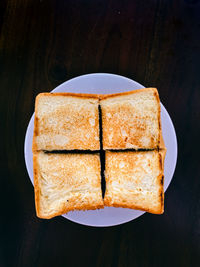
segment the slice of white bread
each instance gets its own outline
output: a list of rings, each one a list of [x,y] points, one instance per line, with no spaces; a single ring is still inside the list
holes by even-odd
[[[142,210],[156,214],[162,214],[164,211],[164,193],[163,189],[164,177],[164,160],[166,149],[159,151],[155,150],[151,151],[112,152],[106,151],[105,164],[105,170],[106,190],[104,200],[105,206],[121,207]]]
[[[74,210],[86,210],[103,208],[103,203],[101,187],[100,162],[99,154],[87,154],[69,153],[65,154],[55,153],[45,153],[40,151],[33,154],[34,171],[35,201],[37,216],[39,217],[48,219],[65,213]]]
[[[99,100],[97,95],[66,93],[41,93],[36,97],[35,110],[34,135],[33,138],[33,151],[40,150],[45,150],[49,151],[56,150],[99,150],[100,146],[99,135],[99,112],[98,108],[99,104]]]
[[[143,88],[145,89],[136,90],[128,92],[117,94],[101,96],[100,107],[101,105],[102,119],[103,143],[103,149],[113,150],[114,149],[157,149],[160,144],[161,127],[160,118],[160,102],[157,89],[153,88]]]

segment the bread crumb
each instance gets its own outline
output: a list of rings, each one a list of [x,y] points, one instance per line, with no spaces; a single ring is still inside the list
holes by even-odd
[[[121,133],[123,137],[127,136],[127,132],[123,129],[122,128]]]
[[[55,144],[59,146],[63,146],[69,142],[69,140],[66,136],[62,135],[55,135],[54,140]]]
[[[145,136],[141,137],[140,140],[141,144],[144,144],[142,145],[146,147],[149,146],[150,141],[149,138],[148,138]]]
[[[90,134],[86,134],[85,136],[89,139],[90,138]]]
[[[113,132],[110,132],[112,133],[108,136],[109,142],[112,142],[113,136]]]
[[[130,143],[126,143],[126,148],[132,148],[134,146]]]
[[[120,162],[119,165],[120,168],[123,168],[125,166],[124,162]]]
[[[89,121],[89,122],[91,126],[95,126],[95,119],[90,118]]]

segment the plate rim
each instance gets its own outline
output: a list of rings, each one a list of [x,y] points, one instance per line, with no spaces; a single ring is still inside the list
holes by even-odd
[[[88,76],[99,76],[103,75],[110,76],[114,76],[122,78],[131,81],[129,82],[133,82],[137,84],[139,84],[137,85],[142,87],[138,89],[145,88],[145,86],[144,86],[138,82],[132,79],[118,74],[111,73],[107,73],[101,72],[103,73],[99,72],[101,73],[90,73],[77,76],[69,79],[70,80],[65,81],[56,87],[51,91],[49,92],[54,92],[66,83],[72,82],[74,80],[82,78]]]

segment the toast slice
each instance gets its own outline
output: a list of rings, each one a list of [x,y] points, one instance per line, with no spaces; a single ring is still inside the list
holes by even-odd
[[[152,151],[144,151],[136,152],[132,151],[124,152],[112,152],[106,151],[105,164],[105,170],[106,190],[104,200],[105,206],[123,207],[126,208],[143,210],[155,214],[162,214],[164,211],[164,193],[163,189],[164,175],[163,171],[164,169],[164,159],[166,150],[159,151],[156,150]]]
[[[53,150],[100,150],[99,131],[99,100],[97,95],[65,93],[41,93],[36,97],[35,110],[34,135],[33,138],[33,151],[42,150],[52,151]]]
[[[103,208],[103,202],[101,189],[100,160],[99,154],[87,154],[69,153],[65,154],[57,153],[45,153],[41,151],[34,153],[33,159],[34,167],[34,179],[36,212],[39,218],[44,218],[48,219],[65,213],[74,210],[89,210]]]
[[[108,150],[139,149],[157,149],[160,145],[161,126],[160,119],[160,102],[157,89],[153,88],[145,88],[143,89],[117,94],[101,96],[100,104],[101,108],[102,116],[103,148],[103,149]]]

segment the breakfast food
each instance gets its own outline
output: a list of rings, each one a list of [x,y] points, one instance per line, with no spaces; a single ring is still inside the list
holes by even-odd
[[[99,101],[98,96],[94,95],[65,93],[41,93],[36,97],[34,131],[33,144],[33,151],[40,150],[52,151],[53,150],[99,150],[100,146],[99,139],[99,110],[98,112]]]
[[[164,196],[163,185],[164,181],[163,166],[165,154],[165,150],[159,151],[156,150],[152,151],[144,151],[112,152],[106,151],[105,162],[105,170],[106,190],[104,200],[105,206],[123,207],[127,208],[143,210],[151,213],[160,214],[164,212]]]
[[[32,147],[33,153],[33,161],[36,211],[38,217],[48,219],[75,210],[81,210],[98,209],[107,206],[120,207],[143,210],[151,213],[160,214],[164,212],[164,193],[163,189],[164,177],[164,161],[166,150],[162,135],[160,117],[160,102],[157,88],[145,88],[143,89],[117,94],[105,95],[62,93],[40,93],[36,99],[33,143]],[[105,164],[105,185],[102,176]],[[104,199],[102,193],[106,187]]]
[[[33,159],[34,165],[34,175],[35,197],[37,216],[41,218],[51,218],[65,213],[72,210],[83,210],[103,208],[103,202],[101,189],[100,160],[99,154],[89,154],[69,153],[65,154],[57,153],[45,153],[40,151],[34,153]]]
[[[153,88],[146,88],[138,90],[117,94],[103,96],[100,102],[102,115],[103,143],[103,149],[107,150],[126,149],[157,149],[160,144],[160,132],[161,128],[160,123],[160,103],[158,94],[157,89]]]

